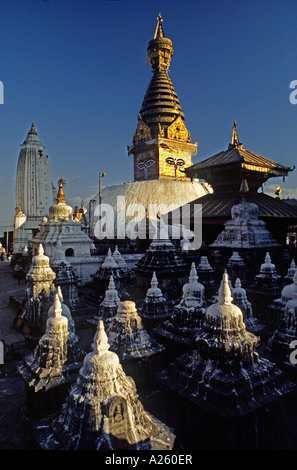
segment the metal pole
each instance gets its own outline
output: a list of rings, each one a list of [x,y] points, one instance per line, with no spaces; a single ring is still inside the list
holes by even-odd
[[[6,240],[6,253],[8,253],[8,235],[9,225],[7,225],[7,229]]]
[[[101,195],[102,197],[101,190],[101,171],[99,174],[99,205],[101,205]]]
[[[102,195],[101,180],[102,177],[106,177],[106,173],[103,172],[102,174],[100,171],[99,176],[99,204],[101,204]]]

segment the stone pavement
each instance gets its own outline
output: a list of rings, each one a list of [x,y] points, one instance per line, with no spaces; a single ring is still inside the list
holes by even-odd
[[[34,442],[32,437],[31,428],[26,417],[25,409],[25,391],[24,382],[18,372],[16,367],[17,361],[14,357],[14,352],[23,348],[25,344],[25,337],[15,329],[12,325],[14,319],[16,315],[16,311],[13,307],[9,305],[9,297],[14,296],[22,301],[26,284],[23,280],[19,285],[17,279],[12,278],[12,269],[9,262],[0,262],[0,338],[5,344],[4,364],[0,364],[0,450],[20,450],[34,448]],[[7,350],[13,352],[10,354],[6,355]]]
[[[24,296],[24,292],[26,287],[26,283],[23,279],[19,285],[17,279],[12,278],[12,269],[9,262],[1,261],[0,264],[0,339],[5,342],[3,343],[10,347],[16,344],[24,342],[24,338],[23,334],[18,332],[12,325],[12,323],[16,315],[16,311],[13,307],[9,305],[9,299],[11,295],[22,300]]]

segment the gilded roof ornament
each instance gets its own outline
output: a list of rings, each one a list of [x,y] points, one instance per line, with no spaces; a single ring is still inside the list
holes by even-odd
[[[239,139],[238,132],[236,124],[236,121],[234,121],[233,127],[232,138],[231,145],[230,143],[229,148],[235,147],[236,148],[243,148],[242,144]]]
[[[173,52],[172,41],[168,38],[165,37],[164,30],[162,24],[163,20],[160,13],[157,19],[157,24],[154,36],[154,38],[149,42],[147,50],[147,64],[151,66],[154,71],[165,72],[169,70],[170,63]]]
[[[34,123],[32,123],[30,131],[29,130],[28,134],[33,134],[37,135],[37,131],[34,125]]]
[[[66,181],[62,176],[61,178],[58,182],[59,186],[59,189],[57,195],[57,202],[58,204],[63,203],[65,203],[65,199],[66,200],[64,191],[63,187],[66,183]]]
[[[165,36],[162,24],[163,23],[163,19],[160,12],[157,18],[157,24],[155,32],[154,39],[161,38],[165,37]]]

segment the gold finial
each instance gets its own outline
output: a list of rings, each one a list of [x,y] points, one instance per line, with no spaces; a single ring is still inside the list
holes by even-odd
[[[157,26],[155,32],[154,39],[162,37],[166,37],[165,36],[162,24],[163,20],[163,19],[160,12],[157,18]]]
[[[33,134],[37,135],[37,132],[33,122],[32,123],[31,128],[28,134]]]
[[[236,125],[236,121],[235,120],[233,126],[232,141],[232,145],[237,145],[239,142],[239,138],[237,129]]]
[[[232,136],[232,140],[230,146],[230,148],[242,148],[242,144],[239,140],[238,132],[237,130],[236,121],[234,121],[233,128]]]
[[[64,184],[66,184],[66,180],[62,177],[61,178],[58,182],[59,186],[59,189],[57,195],[57,203],[65,203],[65,196],[63,188]]]

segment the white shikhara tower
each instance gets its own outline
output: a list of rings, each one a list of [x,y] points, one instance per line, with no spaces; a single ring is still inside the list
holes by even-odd
[[[49,207],[53,205],[54,199],[54,189],[51,178],[47,154],[46,156],[45,148],[39,139],[35,126],[32,124],[31,128],[21,148],[18,161],[16,179],[16,211],[14,227],[14,253],[21,252],[24,246],[33,235],[35,230],[38,230],[43,217],[48,214]]]

